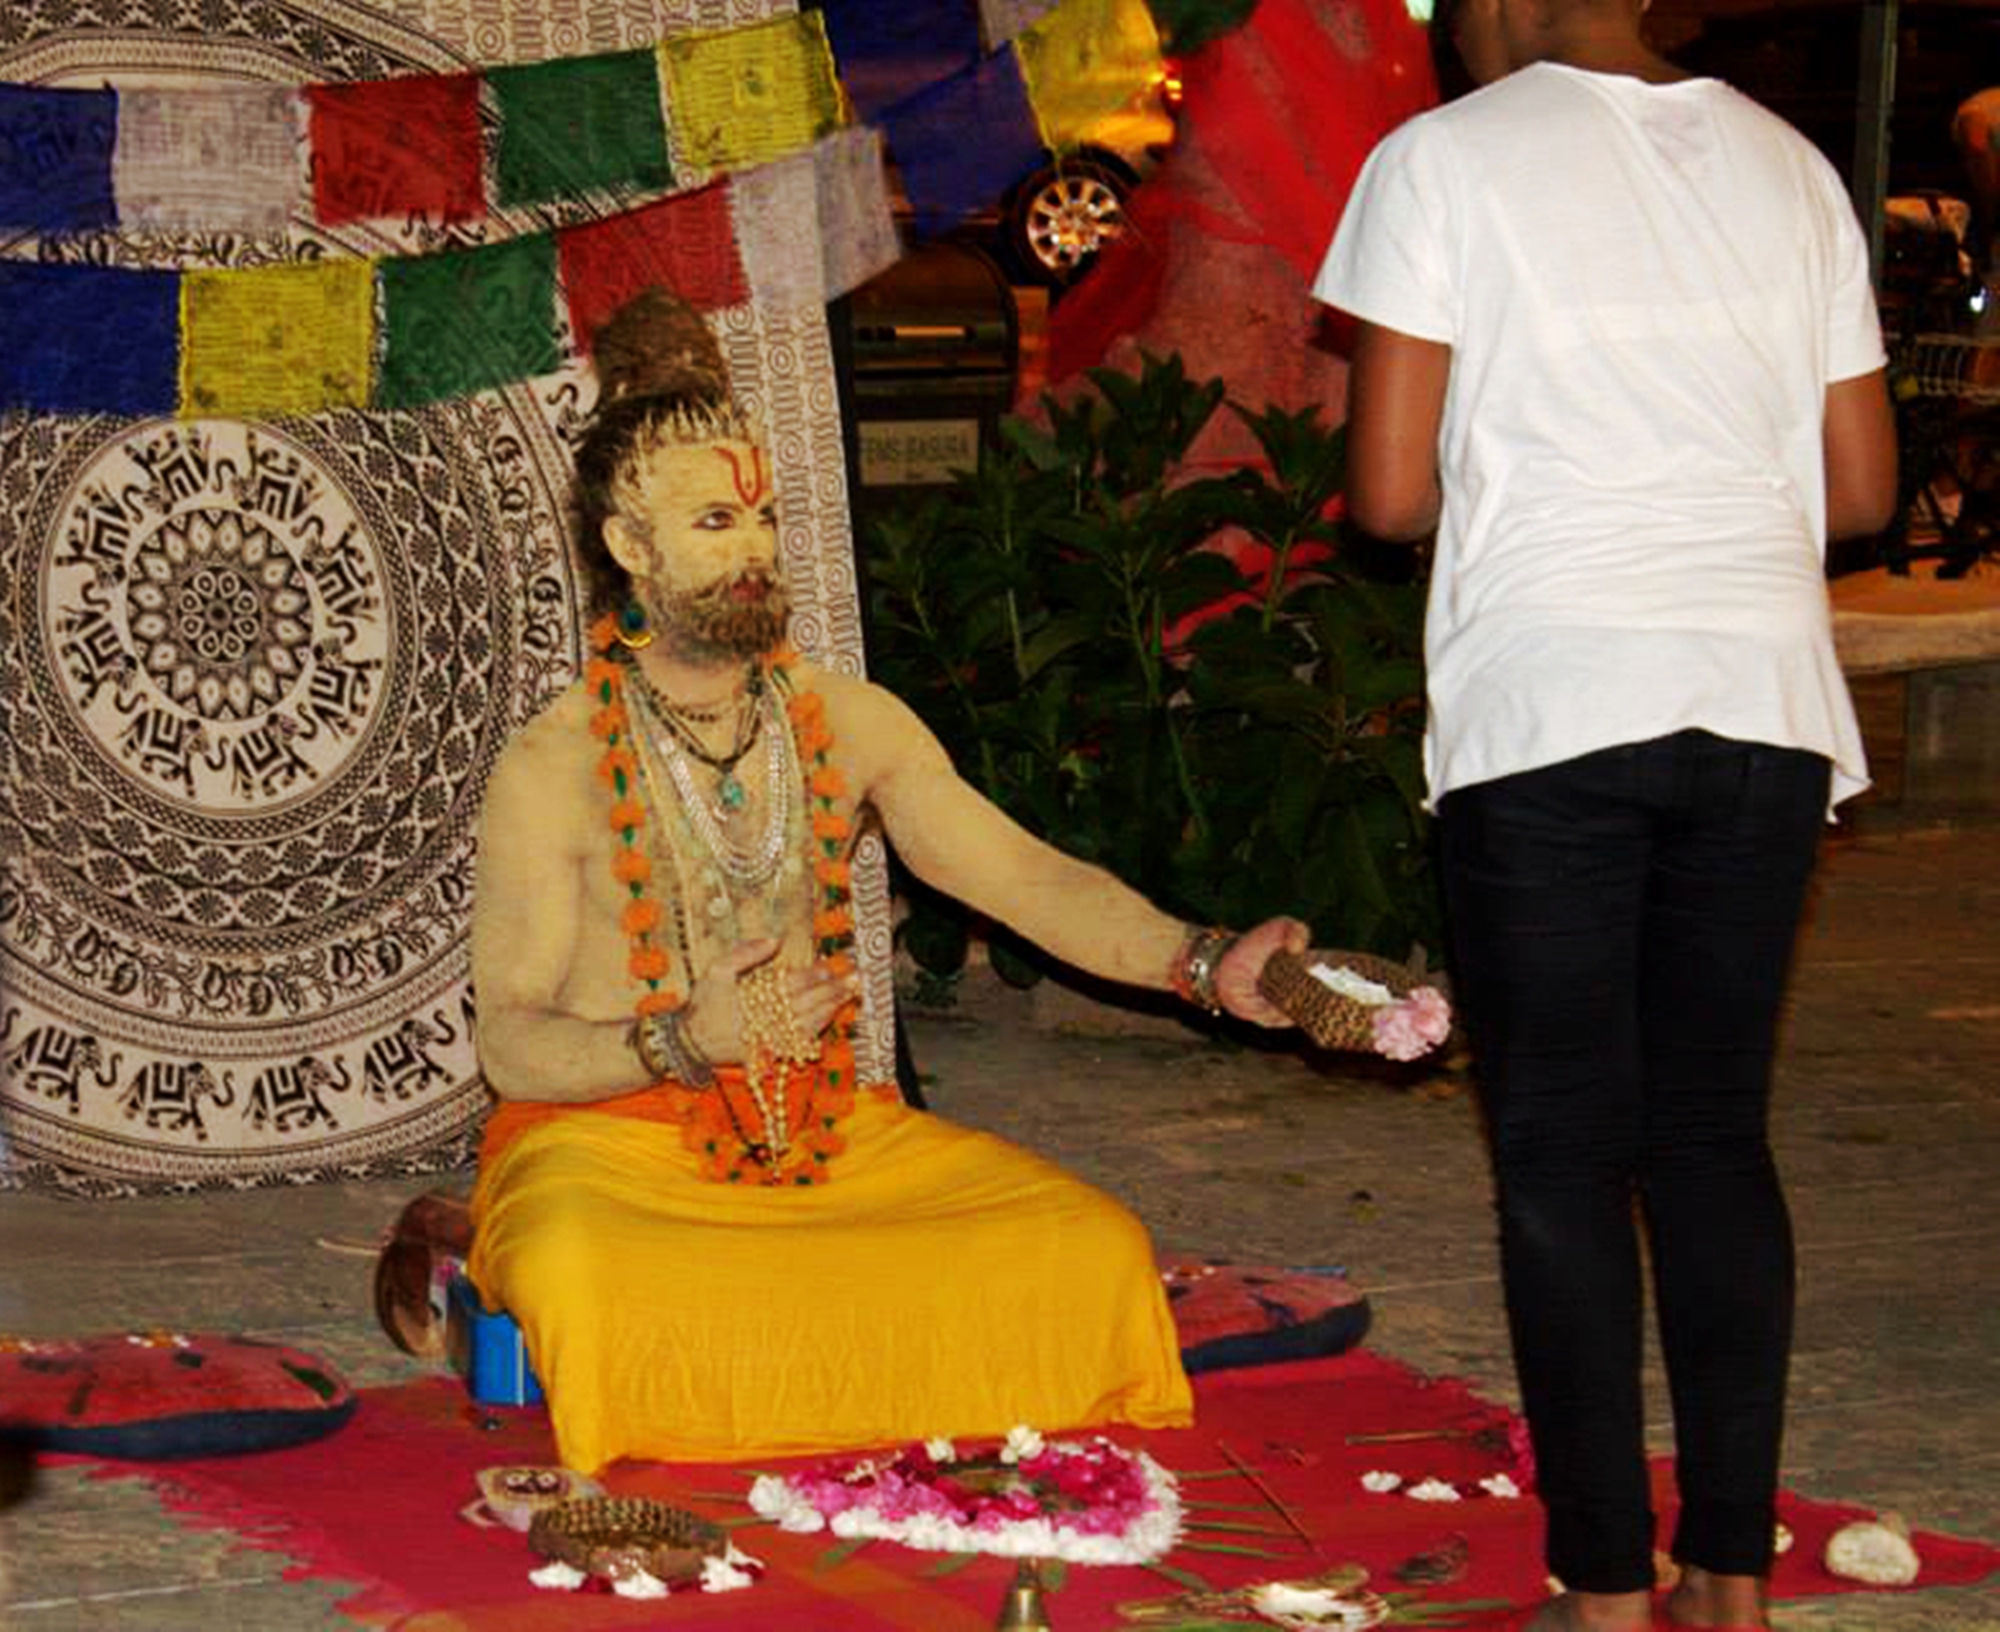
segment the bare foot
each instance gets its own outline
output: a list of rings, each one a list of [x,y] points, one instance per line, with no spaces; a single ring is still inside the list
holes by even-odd
[[[1640,1592],[1611,1594],[1574,1591],[1554,1597],[1532,1618],[1524,1632],[1651,1632],[1650,1594]]]
[[[1758,1632],[1769,1627],[1764,1580],[1756,1576],[1715,1574],[1694,1566],[1685,1566],[1680,1581],[1667,1599],[1667,1619],[1674,1628],[1713,1629],[1717,1632]]]

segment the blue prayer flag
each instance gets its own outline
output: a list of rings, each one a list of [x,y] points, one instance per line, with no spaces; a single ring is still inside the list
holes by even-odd
[[[178,395],[179,273],[0,260],[0,408],[20,407],[39,412],[65,414],[109,413],[140,417],[174,412]]]
[[[907,0],[825,0],[822,12],[839,75],[858,122],[872,122],[885,109],[928,86],[975,64],[980,50],[979,16],[975,0],[940,0],[913,5]]]
[[[116,138],[116,92],[0,84],[0,227],[44,234],[95,230],[115,226],[117,218],[113,186],[113,160]]]
[[[1046,154],[1016,56],[1011,46],[883,111],[879,119],[913,212],[912,227],[918,237],[932,237],[947,231],[975,209],[995,203],[1011,186],[1043,163]]]

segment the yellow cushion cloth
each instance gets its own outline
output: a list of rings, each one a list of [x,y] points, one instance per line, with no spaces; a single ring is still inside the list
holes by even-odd
[[[550,1402],[559,1451],[566,1466],[588,1474],[619,1458],[718,1461],[833,1451],[921,1437],[997,1435],[1022,1422],[1048,1431],[1119,1422],[1155,1428],[1190,1423],[1193,1405],[1150,1242],[1141,1223],[1118,1203],[1026,1150],[867,1092],[842,1124],[848,1143],[822,1186],[780,1189],[722,1184],[702,1177],[675,1124],[579,1110],[535,1120],[484,1160],[473,1204],[477,1238],[469,1269],[484,1298],[516,1318]]]

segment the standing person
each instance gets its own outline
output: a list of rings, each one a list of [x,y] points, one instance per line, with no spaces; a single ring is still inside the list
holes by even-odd
[[[1350,515],[1389,539],[1438,534],[1427,622],[1429,795],[1438,814],[1459,999],[1474,1043],[1495,1164],[1503,1274],[1520,1384],[1536,1452],[1550,1569],[1571,1589],[1537,1613],[1536,1630],[1649,1627],[1654,1530],[1643,1441],[1640,1216],[1648,1234],[1676,1427],[1681,1514],[1671,1548],[1684,1573],[1665,1610],[1676,1627],[1763,1627],[1793,1298],[1793,1243],[1765,1125],[1776,1011],[1819,829],[1831,805],[1867,784],[1859,732],[1833,649],[1822,562],[1826,538],[1878,530],[1894,499],[1895,445],[1864,243],[1836,175],[1791,128],[1716,81],[1686,77],[1641,42],[1642,0],[1462,0],[1457,42],[1482,89],[1403,125],[1369,159],[1314,291],[1361,320],[1350,380]]]
[[[654,291],[611,317],[594,342],[602,394],[577,447],[577,539],[602,611],[586,676],[511,738],[494,769],[482,814],[472,947],[481,1065],[500,1099],[482,1143],[468,1272],[487,1300],[520,1322],[565,1464],[589,1473],[620,1457],[730,1460],[1034,1427],[1187,1424],[1193,1403],[1146,1230],[1116,1201],[1018,1146],[904,1107],[892,1084],[857,1083],[849,864],[858,829],[872,813],[912,871],[1084,969],[1275,1027],[1289,1022],[1256,992],[1261,965],[1277,947],[1303,948],[1305,925],[1277,919],[1240,938],[1176,922],[1113,878],[1034,839],[962,781],[918,718],[881,688],[810,665],[787,650],[772,462],[734,399],[715,338],[685,305]]]

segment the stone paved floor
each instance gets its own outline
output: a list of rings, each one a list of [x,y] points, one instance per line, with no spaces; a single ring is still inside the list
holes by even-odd
[[[1791,1001],[1781,1069],[1777,1141],[1793,1192],[1804,1274],[1786,1479],[1804,1492],[1899,1509],[1916,1524],[2000,1539],[2000,930],[2000,828],[1910,832],[1832,835]],[[1166,1245],[1263,1260],[1345,1265],[1372,1293],[1377,1350],[1512,1399],[1495,1272],[1485,1164],[1471,1101],[1451,1078],[1404,1079],[1212,1045],[1176,1029],[1124,1036],[1050,1026],[1061,1007],[980,986],[954,1012],[913,1018],[914,1049],[937,1111],[1023,1139],[1130,1202]],[[364,1384],[396,1379],[413,1368],[376,1336],[368,1311],[366,1258],[343,1248],[370,1241],[411,1186],[403,1182],[93,1205],[0,1195],[0,1329],[50,1335],[159,1323],[248,1331],[314,1348]],[[231,1551],[225,1537],[180,1532],[139,1483],[96,1483],[57,1469],[0,1518],[0,1626],[31,1631],[342,1627],[331,1585],[283,1582],[278,1558]],[[2000,1579],[1978,1588],[1781,1606],[1777,1625],[1793,1632],[2000,1631]],[[1654,1434],[1665,1444],[1663,1391],[1654,1372]]]

